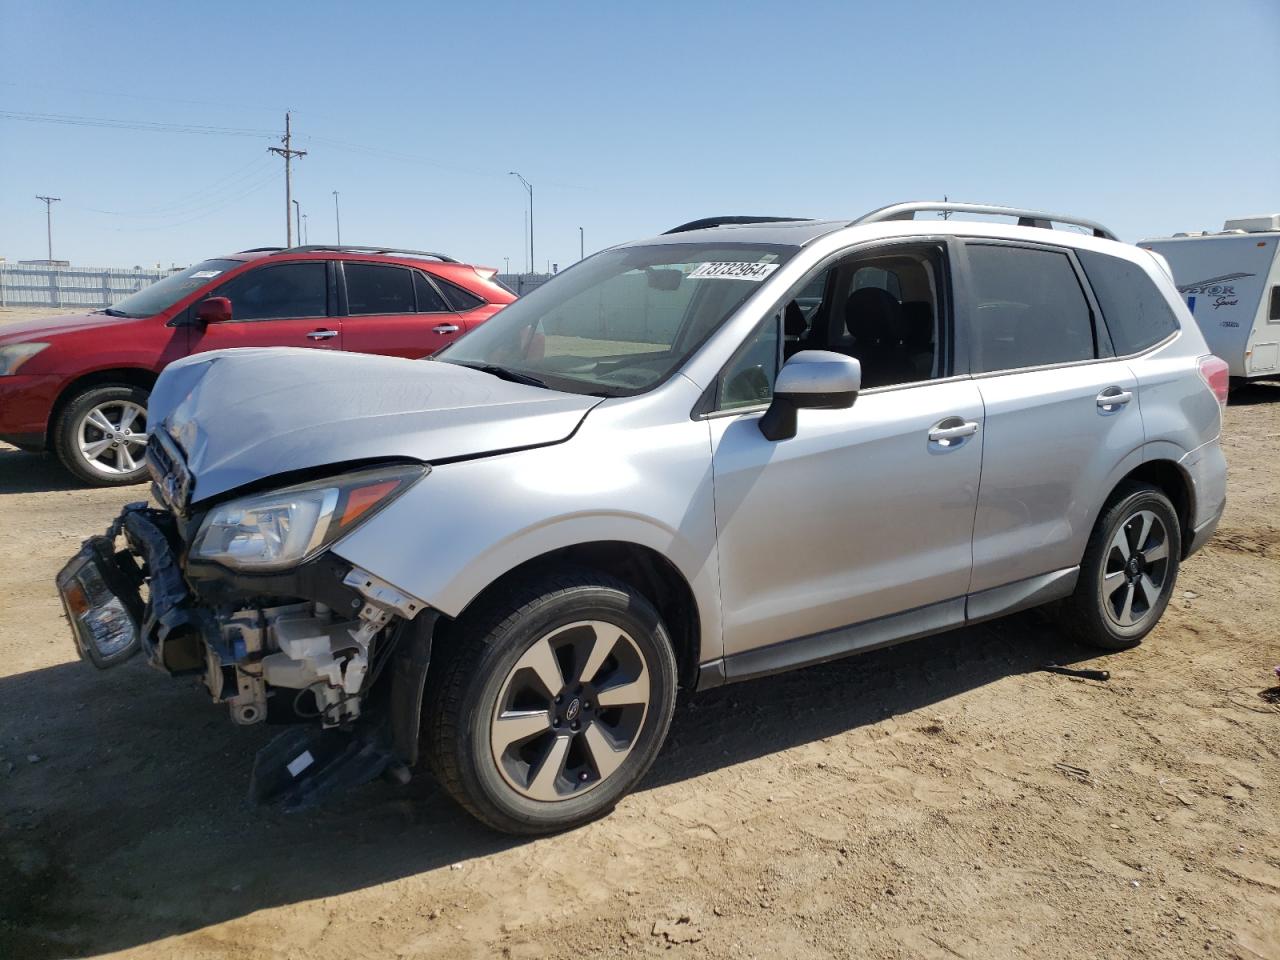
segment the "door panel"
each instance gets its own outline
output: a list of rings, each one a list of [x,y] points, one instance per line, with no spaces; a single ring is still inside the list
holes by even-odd
[[[451,309],[439,292],[421,271],[393,265],[346,262],[344,268],[349,313],[344,326],[344,350],[417,359],[428,356],[452,342],[466,330],[466,322]]]
[[[1054,369],[995,375],[976,380],[987,413],[982,448],[983,467],[974,534],[973,592],[1079,564],[1101,502],[1128,460],[1136,466],[1144,436],[1135,377],[1124,362],[1112,360]]]
[[[848,411],[800,410],[796,437],[777,443],[766,440],[758,429],[758,414],[711,419],[715,489],[726,655],[965,595],[971,575],[971,540],[981,464],[983,405],[976,384],[966,380],[931,383],[863,394]],[[968,423],[979,429],[966,435],[930,439],[930,433]]]
[[[329,316],[327,264],[322,259],[260,266],[236,276],[209,294],[231,300],[233,320],[227,322],[191,327],[190,348],[192,353],[235,347],[289,346],[322,349],[342,349],[342,327],[338,318]]]

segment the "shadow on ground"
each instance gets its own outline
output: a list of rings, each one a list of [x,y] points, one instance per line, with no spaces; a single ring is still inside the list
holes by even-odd
[[[1230,406],[1246,406],[1271,403],[1280,401],[1280,383],[1264,382],[1252,382],[1238,388],[1230,393],[1229,402]]]
[[[319,811],[296,815],[247,806],[243,799],[252,755],[278,728],[236,728],[196,690],[167,680],[136,661],[104,674],[74,662],[0,680],[6,735],[0,743],[0,815],[0,955],[40,957],[105,952],[159,940],[283,904],[337,895],[504,850],[522,840],[497,835],[470,820],[422,773],[406,788],[377,781],[336,798]],[[638,793],[642,804],[645,792],[933,704],[1004,677],[1097,655],[1068,641],[1042,616],[1032,613],[789,674],[682,698],[667,745]]]
[[[69,474],[52,454],[31,453],[0,443],[0,495],[84,489],[85,485]]]

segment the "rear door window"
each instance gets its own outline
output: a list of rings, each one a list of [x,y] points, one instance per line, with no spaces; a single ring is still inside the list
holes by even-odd
[[[390,265],[347,262],[344,266],[348,306],[348,314],[353,315],[378,315],[416,312],[413,274],[408,268]]]
[[[979,373],[1088,360],[1097,356],[1090,308],[1068,255],[1062,251],[1005,245],[972,243],[967,245],[972,303],[968,314],[971,325],[972,371]]]
[[[1135,264],[1120,258],[1085,250],[1076,250],[1077,254],[1098,302],[1117,354],[1121,356],[1140,352],[1162,341],[1178,329],[1178,322],[1166,299],[1145,271]]]

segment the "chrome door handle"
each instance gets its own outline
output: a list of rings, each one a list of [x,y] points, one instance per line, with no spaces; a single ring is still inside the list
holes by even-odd
[[[945,446],[951,446],[977,433],[980,424],[973,421],[962,421],[957,416],[942,421],[930,430],[928,436],[930,442],[938,443]],[[947,427],[942,424],[953,424]]]
[[[452,334],[458,332],[460,328],[457,324],[452,324],[447,323],[443,324],[440,324],[433,327],[433,332],[440,334]]]
[[[318,341],[331,339],[339,335],[337,330],[327,330],[321,329],[309,332],[306,336],[310,339]]]
[[[1112,412],[1129,403],[1133,397],[1133,392],[1116,387],[1109,387],[1098,395],[1096,399],[1098,408],[1103,412]]]

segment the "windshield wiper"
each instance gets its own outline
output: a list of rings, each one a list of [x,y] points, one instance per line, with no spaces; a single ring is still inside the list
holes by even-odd
[[[512,382],[546,388],[546,383],[542,380],[531,375],[494,364],[478,364],[459,362],[459,365],[484,372],[502,379]]]

